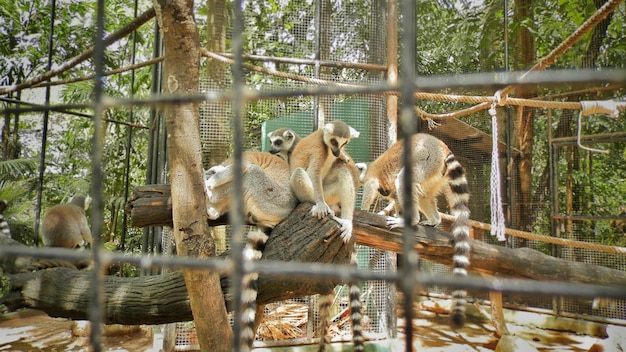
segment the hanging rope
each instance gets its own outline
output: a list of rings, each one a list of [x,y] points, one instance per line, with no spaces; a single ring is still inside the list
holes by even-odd
[[[626,103],[622,102],[617,102],[610,100],[605,100],[603,101],[581,101],[581,110],[578,116],[577,137],[576,139],[578,148],[589,151],[609,154],[609,150],[598,149],[584,146],[581,142],[582,117],[595,114],[607,114],[616,119],[619,115],[620,110],[626,108]]]
[[[492,153],[490,182],[491,194],[490,198],[491,218],[491,235],[495,236],[500,241],[505,241],[505,221],[502,206],[501,186],[500,182],[501,178],[499,164],[498,135],[496,102],[494,102],[489,110],[492,122]],[[495,100],[503,104],[499,90],[495,95]]]

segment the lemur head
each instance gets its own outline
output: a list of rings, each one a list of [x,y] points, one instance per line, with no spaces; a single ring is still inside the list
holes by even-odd
[[[368,166],[369,163],[364,162],[360,162],[355,164],[356,166],[359,171],[359,180],[361,183],[361,184],[365,182],[365,180],[367,173],[369,165]]]
[[[89,196],[76,195],[71,198],[70,203],[75,205],[86,211],[88,209],[91,202],[92,198]]]
[[[270,140],[271,145],[269,151],[270,153],[278,156],[284,159],[284,160],[288,160],[288,155],[294,148],[296,143],[299,142],[300,138],[294,131],[286,128],[281,128],[268,133],[267,136]]]
[[[344,147],[349,142],[351,138],[357,138],[360,133],[355,129],[351,127],[342,121],[336,120],[326,124],[323,129],[323,141],[330,149],[333,155],[337,158],[341,156]]]

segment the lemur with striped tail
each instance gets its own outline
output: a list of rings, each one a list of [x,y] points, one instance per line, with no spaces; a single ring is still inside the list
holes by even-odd
[[[350,265],[357,266],[357,254],[352,236],[352,220],[359,180],[359,171],[351,157],[345,152],[344,148],[351,138],[358,138],[359,132],[341,121],[336,120],[326,124],[323,128],[299,140],[294,139],[292,143],[278,143],[272,142],[275,153],[289,156],[289,163],[292,171],[291,178],[292,189],[300,201],[313,203],[312,215],[321,218],[325,216],[331,216],[340,224],[342,232],[342,240],[353,248]],[[362,333],[362,321],[360,289],[356,282],[350,282],[349,294],[354,351],[364,351],[364,339]],[[320,320],[318,331],[320,338],[319,351],[324,351],[329,341],[328,335],[334,294],[331,292],[320,296],[318,304]],[[284,136],[297,135],[292,131],[285,128],[268,133],[268,137],[280,135]],[[335,212],[340,213],[339,217],[335,216]]]
[[[429,134],[419,133],[411,136],[411,160],[413,192],[411,198],[414,212],[412,225],[420,224],[434,226],[439,225],[441,221],[436,202],[437,195],[444,193],[451,213],[456,218],[451,228],[455,249],[453,259],[455,275],[466,276],[470,260],[471,245],[470,238],[470,211],[468,206],[470,195],[466,174],[464,169],[444,142]],[[388,224],[391,228],[404,227],[404,219],[400,217],[405,195],[397,190],[403,190],[404,168],[402,158],[405,140],[400,140],[368,165],[361,163],[357,165],[361,171],[361,182],[364,188],[361,209],[368,212],[379,194],[391,201],[382,213],[386,215],[395,212],[397,217],[388,217]],[[453,293],[453,305],[451,313],[451,326],[456,329],[464,326],[465,318],[466,291],[456,289]],[[425,216],[425,220],[421,221],[420,212]]]
[[[247,243],[244,252],[244,260],[259,260],[262,256],[268,237],[265,232],[269,231],[290,214],[297,205],[297,199],[291,190],[289,182],[290,172],[288,162],[276,156],[265,152],[248,151],[243,154],[243,163],[242,183],[245,220],[250,224],[256,225],[259,230],[249,232],[247,236]],[[204,171],[207,212],[209,218],[214,220],[222,216],[231,209],[231,199],[233,175],[233,160],[229,159],[223,163],[212,167]],[[243,308],[242,320],[241,343],[242,348],[247,351],[251,350],[255,336],[255,328],[257,285],[258,273],[252,273],[244,276],[242,284]]]

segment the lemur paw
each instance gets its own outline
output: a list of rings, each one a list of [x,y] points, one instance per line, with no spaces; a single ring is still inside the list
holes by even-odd
[[[333,216],[334,216],[334,211],[324,202],[318,202],[312,207],[311,211],[312,215],[318,218],[319,219],[321,219],[328,215]]]
[[[207,190],[211,190],[215,188],[217,183],[217,179],[214,176],[218,173],[223,171],[227,168],[226,167],[221,165],[217,165],[212,167],[207,171],[205,173],[205,187]]]
[[[405,226],[404,222],[404,218],[393,217],[388,215],[386,219],[387,225],[390,229],[402,228]]]
[[[207,207],[207,214],[209,218],[209,219],[214,220],[218,219],[220,216],[220,214],[218,210],[212,207]]]
[[[416,185],[415,183],[415,187],[418,195],[423,197],[425,196],[425,192],[421,184],[417,183]]]
[[[344,219],[337,217],[333,215],[333,219],[339,223],[341,231],[341,237],[344,243],[348,243],[352,237],[352,229],[353,227],[352,220],[348,219]]]
[[[442,222],[440,221],[436,222],[434,221],[430,221],[426,220],[428,221],[420,222],[419,225],[421,225],[435,227],[439,225]]]

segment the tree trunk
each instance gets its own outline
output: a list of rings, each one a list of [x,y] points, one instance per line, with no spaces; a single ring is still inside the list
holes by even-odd
[[[517,199],[509,199],[512,218],[511,227],[529,232],[531,223],[535,220],[526,215],[531,214],[532,161],[534,128],[534,109],[530,108],[518,107],[513,135],[517,137],[516,143],[520,153],[519,158],[515,160],[516,172],[512,172],[515,191]],[[533,34],[527,26],[520,25],[515,35],[514,68],[522,70],[530,68],[536,62],[536,52]],[[515,0],[514,23],[533,23],[532,0]],[[536,94],[534,88],[517,88],[516,97],[523,98],[531,98]],[[515,239],[515,247],[522,247],[526,246],[527,239]]]
[[[111,276],[105,277],[106,295],[106,323],[137,324],[160,324],[192,320],[187,287],[180,271],[160,275],[126,278]],[[51,316],[78,319],[86,319],[89,305],[90,274],[87,272],[58,267],[51,269],[11,275],[12,291],[0,300],[4,304],[13,309],[28,307],[44,311]],[[317,220],[310,216],[310,205],[302,205],[280,224],[275,228],[267,243],[262,260],[341,264],[349,265],[351,250],[340,238],[340,232],[336,222],[328,218]],[[261,274],[258,283],[259,292],[258,305],[330,291],[341,282],[334,280],[316,280],[302,277],[282,278]],[[228,276],[223,274],[220,282],[224,295],[219,297],[230,310],[231,301],[228,288]],[[19,268],[15,268],[15,262],[5,262],[7,269],[22,271],[28,271],[37,266],[30,262]],[[0,237],[0,245],[20,245],[15,242],[4,242]]]
[[[176,103],[165,105],[166,127],[169,164],[169,173],[172,183],[171,187],[173,230],[178,255],[200,257],[215,256],[215,243],[210,235],[206,220],[204,186],[199,128],[199,112],[197,103]],[[154,5],[162,32],[165,55],[164,63],[166,80],[165,94],[185,95],[197,93],[200,61],[199,36],[194,17],[193,0],[154,0]],[[222,294],[218,273],[188,269],[182,269],[198,335],[200,348],[204,351],[230,351],[232,335]]]

